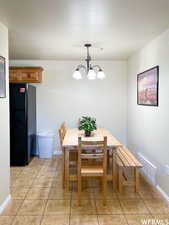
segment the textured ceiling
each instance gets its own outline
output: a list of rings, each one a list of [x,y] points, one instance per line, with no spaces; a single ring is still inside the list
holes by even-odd
[[[85,57],[85,49],[82,47],[84,43],[89,42],[95,46],[91,50],[92,56],[96,59],[125,59],[138,49],[145,45],[149,41],[167,29],[169,24],[169,0],[0,0],[0,21],[9,26],[9,51],[11,59],[56,59],[60,60],[77,59],[81,59]]]

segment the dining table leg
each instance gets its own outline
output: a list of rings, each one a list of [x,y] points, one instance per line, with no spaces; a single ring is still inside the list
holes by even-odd
[[[65,148],[65,159],[64,157],[65,161],[65,164],[64,162],[65,168],[65,190],[68,191],[69,191],[69,179],[70,181],[69,174],[69,162],[70,164],[69,159],[69,149],[67,148]]]
[[[117,155],[116,148],[114,148],[113,151],[112,155],[112,159],[113,167],[112,165],[113,171],[112,170],[113,180],[112,178],[113,181],[113,188],[116,192],[117,190],[117,172],[116,159]]]

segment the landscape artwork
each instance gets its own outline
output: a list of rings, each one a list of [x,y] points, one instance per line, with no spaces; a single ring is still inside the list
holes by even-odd
[[[140,105],[154,106],[158,106],[158,92],[159,74],[159,66],[156,66],[137,75],[137,104]]]

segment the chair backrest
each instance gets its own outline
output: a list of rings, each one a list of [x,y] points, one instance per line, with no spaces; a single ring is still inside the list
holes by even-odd
[[[107,166],[107,137],[104,137],[104,140],[100,141],[83,141],[80,136],[78,139],[78,161],[79,167],[81,167],[83,158],[84,159],[101,159],[103,164],[102,163],[104,171],[106,174]],[[95,151],[89,151],[89,149],[93,150],[97,150]]]
[[[80,125],[80,119],[78,119],[77,124],[78,129]]]
[[[66,129],[66,124],[67,123],[63,122],[60,127],[59,130],[59,134],[61,146],[62,146],[63,141],[66,133],[67,127]]]

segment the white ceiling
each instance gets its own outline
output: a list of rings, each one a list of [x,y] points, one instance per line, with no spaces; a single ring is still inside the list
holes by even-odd
[[[89,42],[93,44],[96,48],[91,49],[91,54],[96,59],[125,59],[148,42],[168,28],[169,24],[169,0],[0,0],[0,21],[9,26],[9,33],[10,59],[57,59],[61,60],[74,59],[81,59],[85,57],[85,49],[82,47],[84,43]]]

